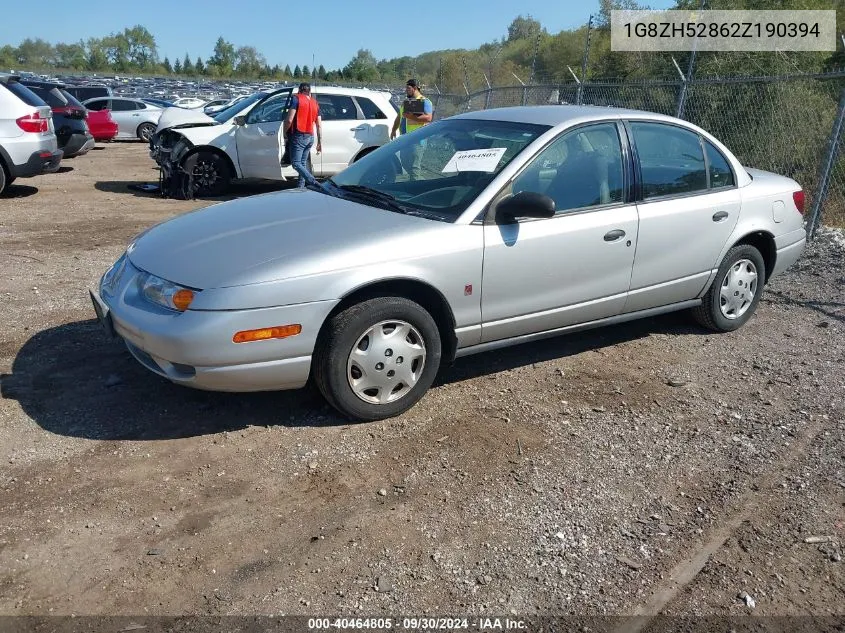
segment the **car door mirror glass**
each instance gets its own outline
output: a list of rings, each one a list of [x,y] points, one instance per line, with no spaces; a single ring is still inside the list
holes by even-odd
[[[240,116],[236,116],[233,120],[233,124],[236,126],[241,126],[245,125],[246,121],[246,116],[242,115],[238,115]]]

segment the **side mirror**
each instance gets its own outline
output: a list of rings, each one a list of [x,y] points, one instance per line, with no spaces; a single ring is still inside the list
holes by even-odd
[[[241,126],[245,125],[246,120],[245,122],[246,117],[243,115],[238,115],[240,116],[236,116],[233,120],[233,124],[237,126]]]
[[[543,218],[552,218],[555,214],[555,201],[547,195],[528,191],[522,191],[501,201],[496,207],[496,223],[505,224],[515,223],[517,217]]]

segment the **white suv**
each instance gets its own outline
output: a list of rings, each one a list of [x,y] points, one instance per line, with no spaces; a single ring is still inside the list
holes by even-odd
[[[196,163],[193,169],[195,194],[213,196],[221,194],[234,179],[255,178],[277,180],[293,179],[299,177],[291,166],[280,167],[281,153],[279,131],[295,89],[286,88],[271,93],[253,107],[246,116],[235,118],[233,122],[199,127],[172,128],[161,136],[156,158],[166,174],[181,169],[187,157],[196,156]],[[397,113],[390,100],[390,93],[370,90],[314,86],[311,92],[320,105],[323,136],[321,154],[316,154],[316,142],[309,158],[312,173],[318,177],[327,177],[339,172],[364,155],[389,141],[389,133]]]
[[[29,177],[58,170],[63,153],[59,148],[54,130],[51,108],[39,97],[19,82],[20,77],[0,72],[0,193],[18,177]]]

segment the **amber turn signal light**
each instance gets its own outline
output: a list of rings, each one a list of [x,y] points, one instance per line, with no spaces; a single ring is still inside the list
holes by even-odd
[[[180,311],[184,311],[187,310],[194,298],[194,292],[187,289],[180,289],[172,296],[171,300],[175,308]]]
[[[297,335],[301,332],[302,328],[300,324],[293,324],[289,325],[279,326],[237,332],[233,337],[233,343],[242,343],[272,339],[279,339]]]

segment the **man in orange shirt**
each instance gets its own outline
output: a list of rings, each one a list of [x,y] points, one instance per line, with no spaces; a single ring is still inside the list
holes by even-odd
[[[289,111],[283,125],[283,136],[291,145],[290,153],[291,165],[299,175],[298,186],[303,189],[306,184],[317,184],[316,180],[308,168],[307,159],[314,142],[314,132],[316,127],[317,142],[316,149],[318,154],[322,152],[321,142],[322,136],[321,119],[317,100],[311,96],[311,88],[309,83],[300,83],[298,93],[293,97]]]

